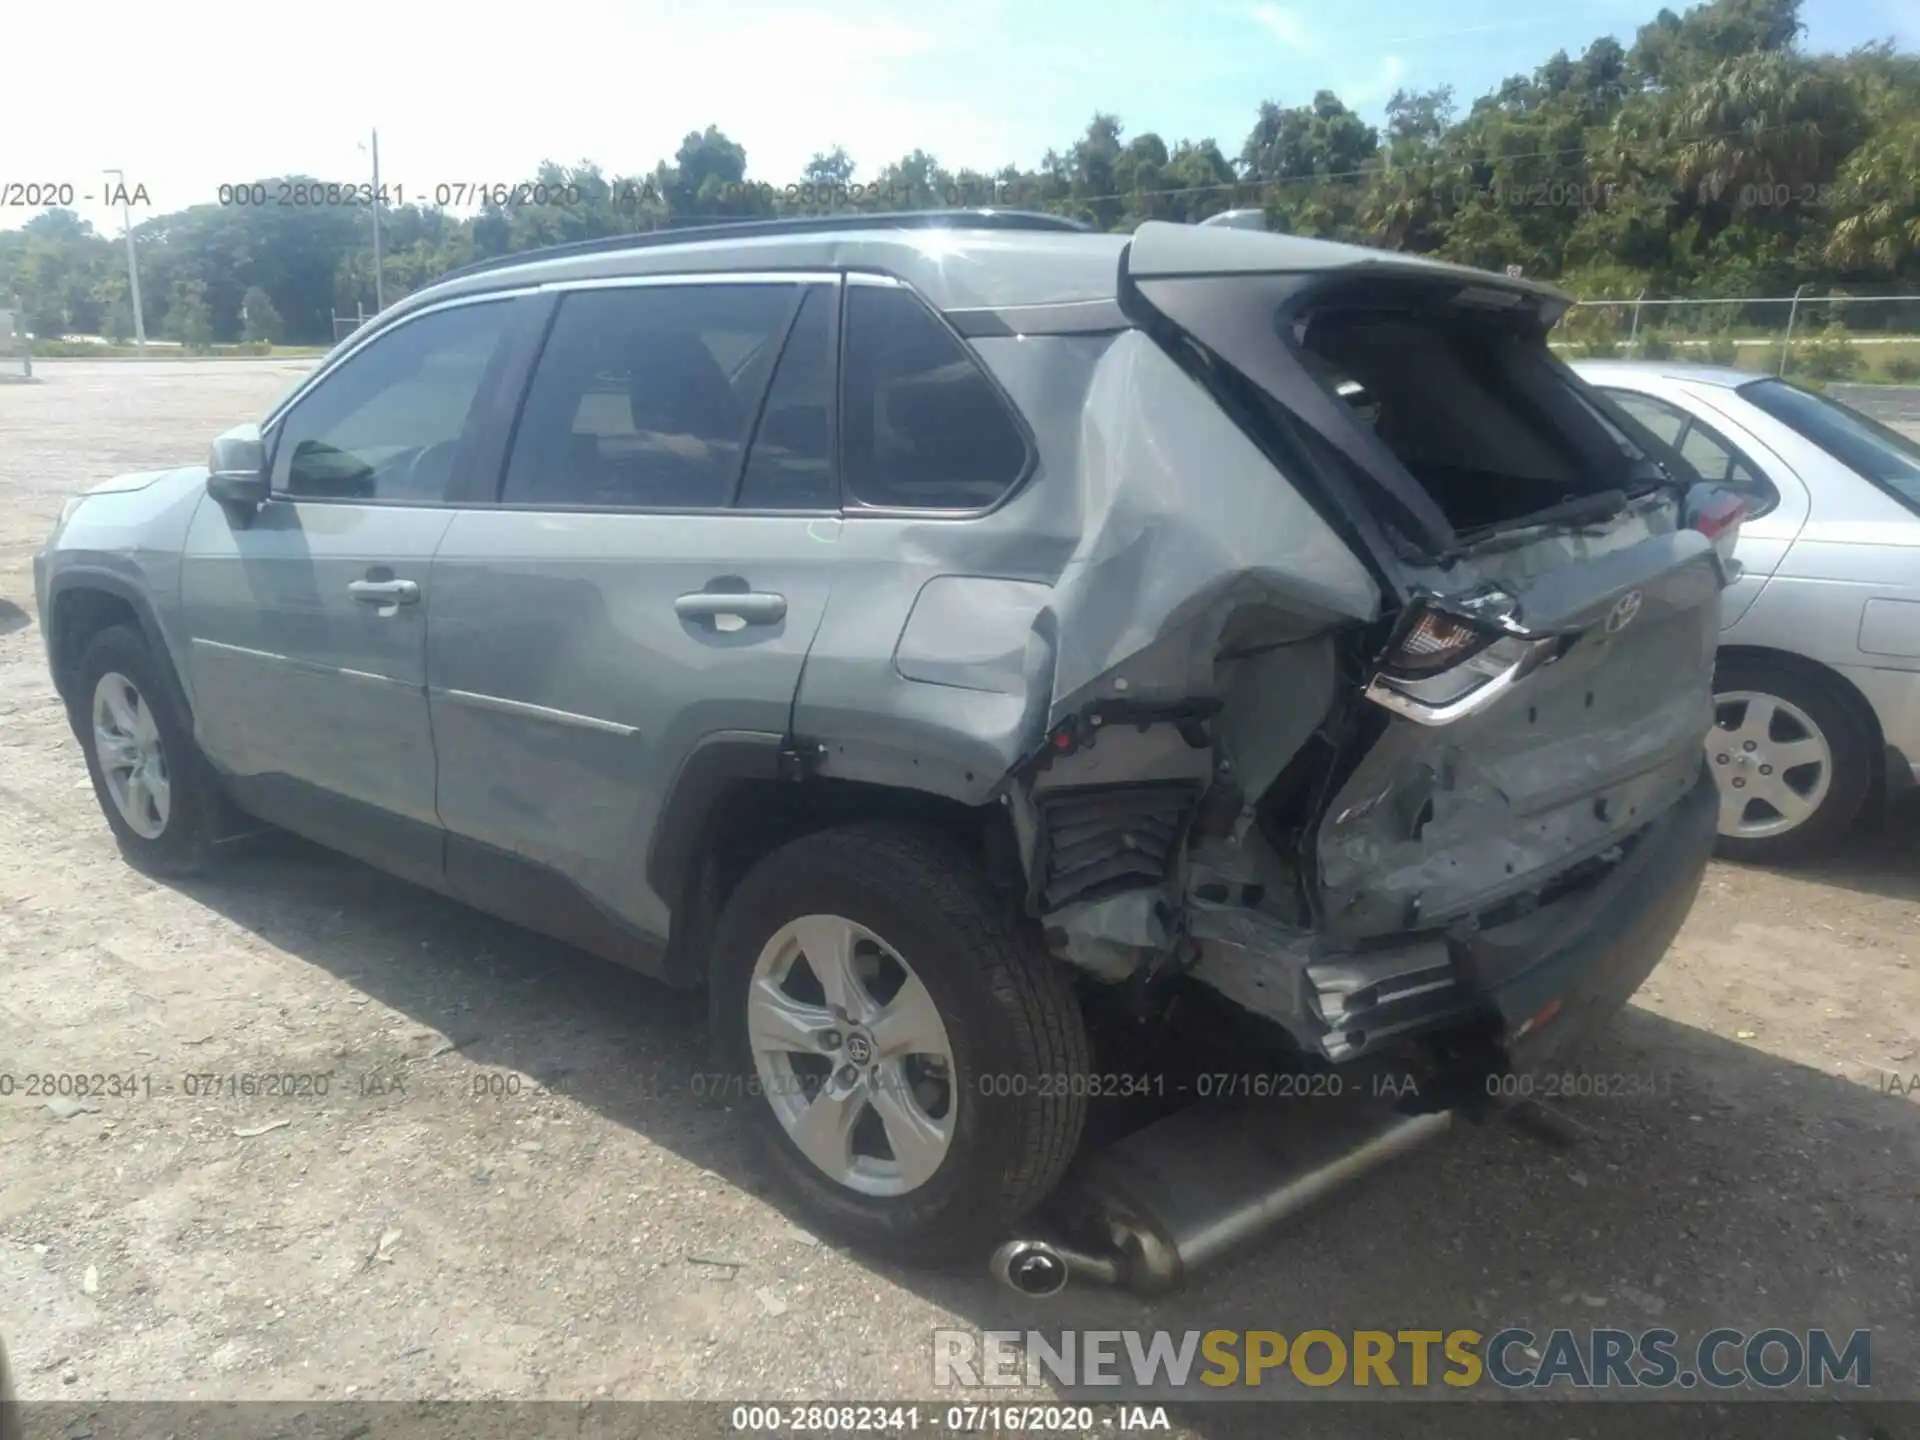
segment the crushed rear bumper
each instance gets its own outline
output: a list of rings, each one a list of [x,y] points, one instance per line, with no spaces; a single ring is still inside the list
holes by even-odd
[[[1502,1049],[1516,1049],[1515,1062],[1531,1065],[1574,1042],[1630,996],[1662,957],[1691,907],[1716,838],[1717,790],[1702,764],[1693,784],[1656,819],[1559,877],[1528,909],[1510,903],[1447,927],[1349,949],[1276,947],[1248,911],[1197,915],[1195,932],[1232,939],[1230,946],[1205,949],[1196,977],[1246,1008],[1280,1018],[1327,1061],[1346,1062],[1377,1054],[1418,1035],[1494,1020]],[[1537,1019],[1557,1002],[1550,1019]]]

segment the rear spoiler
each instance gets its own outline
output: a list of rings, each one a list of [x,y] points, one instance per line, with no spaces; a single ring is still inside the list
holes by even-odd
[[[1223,225],[1211,226],[1149,221],[1136,228],[1123,263],[1131,280],[1199,278],[1235,275],[1290,275],[1305,278],[1365,277],[1402,278],[1459,285],[1456,302],[1495,308],[1530,308],[1550,327],[1574,302],[1574,296],[1540,282],[1398,252]]]

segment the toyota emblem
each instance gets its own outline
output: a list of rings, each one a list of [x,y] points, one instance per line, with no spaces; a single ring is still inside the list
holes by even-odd
[[[1635,589],[1621,596],[1612,606],[1605,623],[1605,631],[1610,634],[1617,633],[1625,628],[1637,618],[1643,603],[1643,591]]]

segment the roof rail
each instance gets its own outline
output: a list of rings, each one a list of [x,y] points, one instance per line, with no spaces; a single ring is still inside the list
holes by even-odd
[[[1089,226],[1064,216],[1009,209],[978,208],[871,213],[847,212],[823,216],[802,216],[702,224],[584,240],[506,254],[475,262],[438,277],[434,284],[520,264],[706,240],[831,233],[878,229],[956,228],[1090,233]]]

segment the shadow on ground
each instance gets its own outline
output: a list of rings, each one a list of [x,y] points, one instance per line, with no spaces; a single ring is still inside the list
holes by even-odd
[[[1890,899],[1920,903],[1920,789],[1909,789],[1889,804],[1883,817],[1855,829],[1832,857],[1802,863],[1778,873]]]
[[[978,1269],[926,1273],[858,1262],[981,1328],[1318,1329],[1469,1328],[1667,1325],[1693,1338],[1713,1326],[1876,1329],[1874,1388],[1879,1398],[1920,1397],[1914,1369],[1913,1220],[1920,1163],[1920,1107],[1631,1007],[1585,1060],[1586,1072],[1633,1077],[1626,1098],[1575,1100],[1562,1109],[1584,1138],[1566,1153],[1504,1127],[1471,1127],[1375,1177],[1184,1293],[1149,1303],[1119,1292],[1080,1288],[1041,1304],[1001,1291]],[[288,837],[268,837],[189,892],[238,924],[449,1038],[474,1063],[528,1073],[729,1182],[783,1203],[769,1188],[740,1112],[699,1089],[693,1077],[715,1070],[704,1042],[704,997],[677,992]],[[1714,1433],[1693,1409],[1640,1409],[1636,1438]],[[1834,1406],[1822,1406],[1823,1435],[1866,1435]],[[1327,1411],[1328,1434],[1358,1433],[1351,1410],[1340,1423]],[[1322,1433],[1309,1427],[1292,1411],[1288,1433]],[[1241,1433],[1224,1413],[1210,1433]]]

